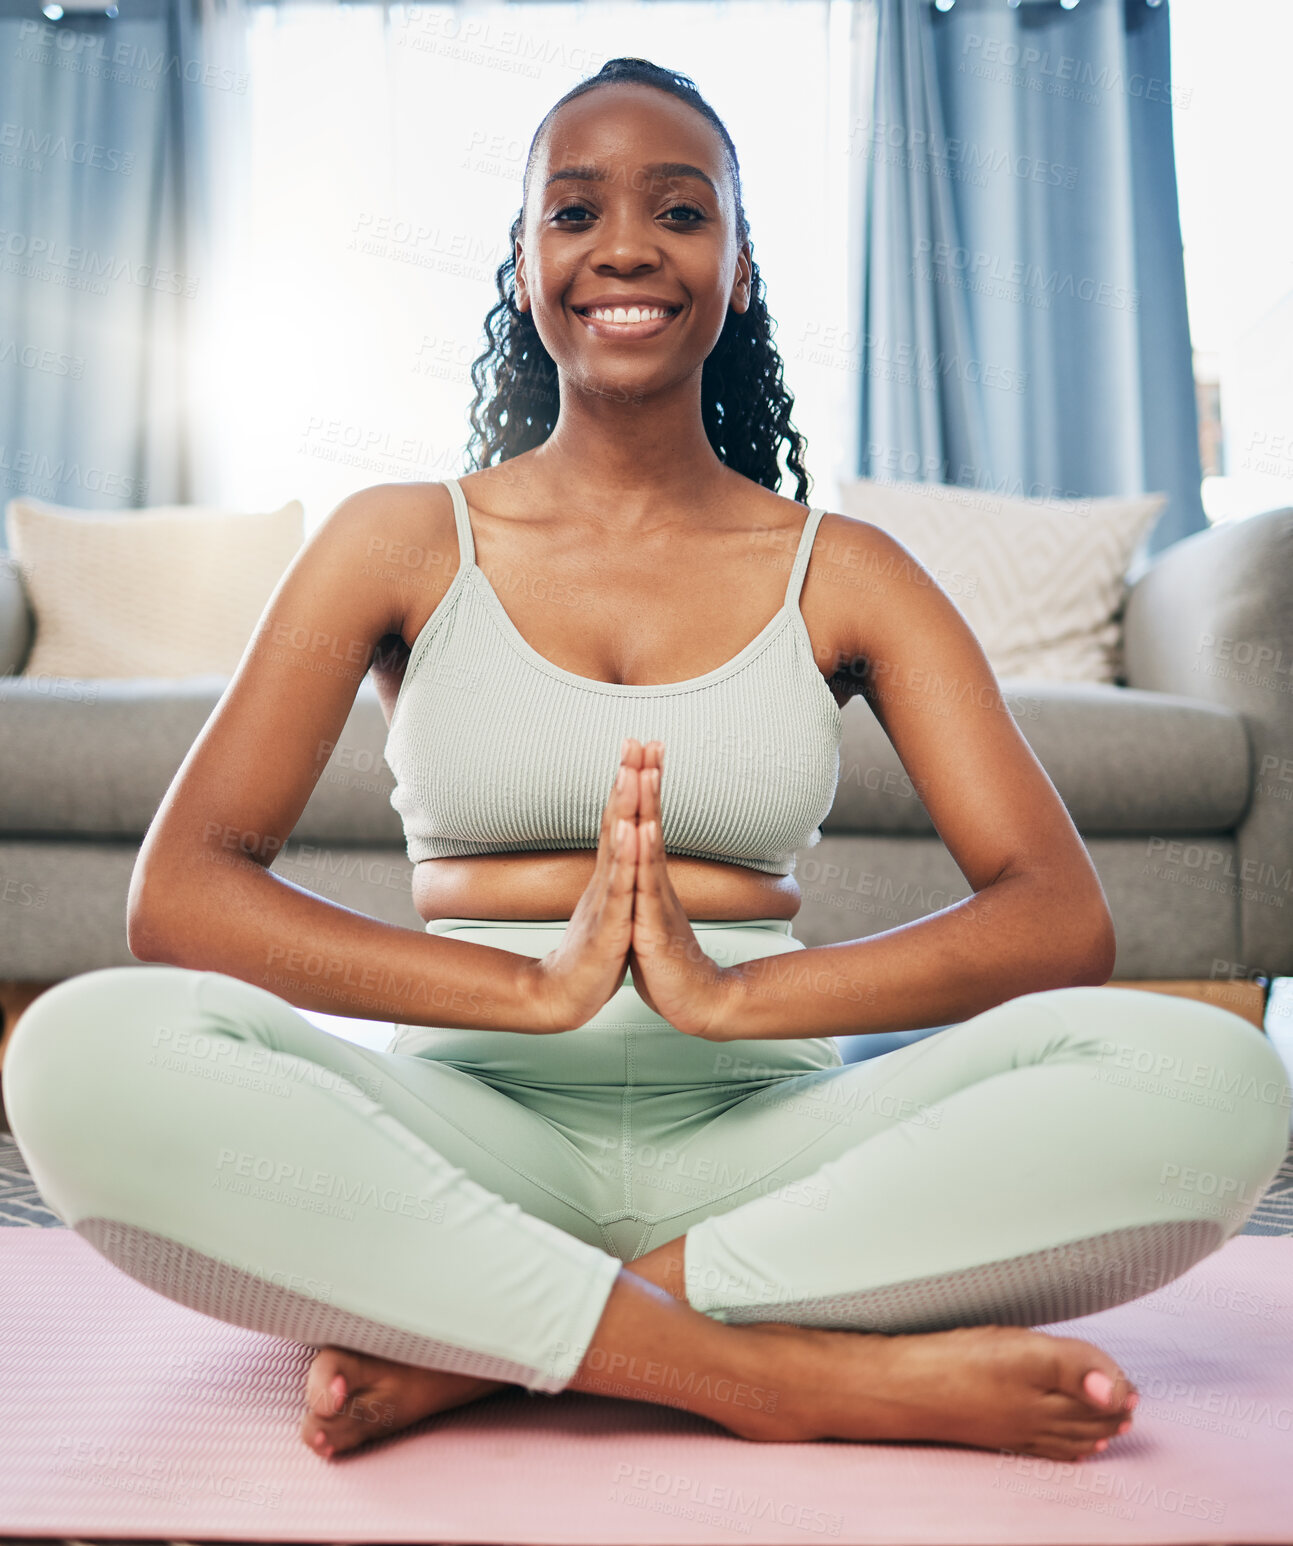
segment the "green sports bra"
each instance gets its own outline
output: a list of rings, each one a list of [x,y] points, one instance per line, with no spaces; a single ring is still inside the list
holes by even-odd
[[[798,600],[823,509],[809,508],[781,609],[735,657],[697,678],[657,685],[607,683],[568,672],[539,655],[522,637],[478,565],[466,501],[457,479],[449,479],[461,558],[456,576],[412,646],[390,724],[384,756],[397,782],[389,800],[402,819],[410,861],[525,851],[594,850],[625,735],[665,743],[661,826],[666,853],[737,864],[774,875],[793,874],[797,850],[820,842],[820,823],[833,805],[839,774],[841,711],[817,666]]]

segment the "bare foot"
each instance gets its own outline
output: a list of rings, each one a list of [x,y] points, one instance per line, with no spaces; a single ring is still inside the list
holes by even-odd
[[[1138,1397],[1114,1360],[1094,1345],[1073,1337],[1057,1337],[1022,1327],[992,1325],[963,1327],[935,1333],[897,1335],[816,1329],[771,1322],[741,1326],[767,1342],[758,1382],[777,1394],[775,1412],[754,1417],[732,1412],[742,1426],[724,1423],[744,1437],[776,1442],[844,1439],[946,1442],[1071,1461],[1093,1453],[1128,1424]]]
[[[392,1434],[432,1414],[465,1404],[505,1387],[505,1382],[416,1367],[333,1346],[325,1346],[317,1352],[306,1377],[306,1407],[300,1432],[305,1443],[325,1458]]]

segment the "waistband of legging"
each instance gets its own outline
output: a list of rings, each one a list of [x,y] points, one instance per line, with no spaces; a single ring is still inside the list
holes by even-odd
[[[559,930],[568,927],[569,919],[530,920],[524,919],[482,919],[458,917],[447,917],[429,920],[425,925],[426,932],[437,934],[451,932],[454,928],[467,927],[474,929],[486,928]],[[793,938],[793,919],[760,918],[748,920],[688,920],[694,932],[719,929],[767,929]]]

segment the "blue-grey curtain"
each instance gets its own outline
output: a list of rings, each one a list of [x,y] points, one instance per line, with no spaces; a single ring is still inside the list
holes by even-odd
[[[867,161],[860,473],[956,484],[1039,498],[1085,497],[1166,490],[1170,502],[1142,550],[1150,554],[1207,524],[1200,497],[1201,472],[1173,149],[1168,7],[1139,0],[1083,0],[1071,11],[1050,0],[1007,7],[1003,0],[960,0],[941,13],[925,0],[880,0],[873,118],[861,142]]]
[[[0,0],[0,91],[5,137],[0,169],[0,498],[22,493],[80,508],[108,510],[191,501],[192,404],[185,380],[203,272],[201,177],[205,94],[238,88],[205,59],[194,0],[123,0],[118,17],[71,12],[51,23],[33,0]]]

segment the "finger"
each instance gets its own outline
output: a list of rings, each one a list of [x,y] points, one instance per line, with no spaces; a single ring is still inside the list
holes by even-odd
[[[613,851],[615,842],[616,821],[623,817],[636,823],[639,794],[635,784],[640,774],[635,769],[622,760],[603,809],[601,829],[599,836],[599,858],[604,850],[608,855]]]
[[[638,888],[652,916],[671,932],[688,931],[689,924],[669,877],[667,858],[657,798],[654,814],[640,824],[645,827],[647,834],[640,852],[638,868]]]
[[[637,861],[638,829],[631,819],[619,817],[616,824],[611,878],[611,890],[631,898],[635,884]]]
[[[690,934],[690,926],[669,877],[666,849],[664,845],[659,793],[660,771],[653,769],[642,773],[642,780],[649,792],[644,796],[650,808],[639,817],[639,830],[643,835],[639,850],[635,894],[635,917],[641,918],[649,933],[664,938]]]
[[[648,819],[639,821],[639,856],[636,874],[636,886],[639,896],[658,903],[660,895],[658,868],[659,830],[658,822]]]
[[[632,815],[616,817],[609,834],[605,862],[596,869],[585,894],[588,901],[587,924],[593,938],[604,937],[604,929],[613,929],[617,933],[626,926],[631,930],[636,868],[637,827]]]
[[[615,825],[621,813],[621,800],[623,785],[622,769],[617,772],[603,807],[597,849],[597,859],[599,864],[605,855],[609,855],[614,845]]]
[[[659,820],[648,820],[639,825],[641,836],[634,905],[634,945],[666,979],[689,976],[695,967],[705,965],[699,944],[668,879],[667,859]]]
[[[667,883],[665,868],[666,857],[663,842],[663,823],[661,794],[662,770],[657,766],[644,770],[639,777],[643,787],[639,802],[639,825],[652,825],[653,834],[644,851],[645,869],[653,890],[663,896]]]
[[[643,756],[643,747],[635,738],[625,736],[622,741],[620,751],[620,761],[612,794],[612,801],[618,792],[625,791],[625,802],[623,810],[616,803],[616,814],[626,814],[636,823],[640,793],[633,781],[640,773]]]
[[[636,817],[639,827],[649,814],[648,795],[648,785],[652,770],[649,764],[644,761],[644,765],[636,771],[638,794],[636,809]]]
[[[639,831],[635,820],[631,816],[620,819],[618,826],[618,846],[607,883],[609,898],[608,917],[621,924],[627,918],[631,930],[632,918],[636,905],[636,875],[639,865],[638,857]]]
[[[664,948],[668,932],[665,921],[665,912],[661,878],[663,867],[663,850],[658,822],[648,820],[639,823],[639,855],[636,869],[634,910],[635,940],[643,950],[654,952]]]
[[[659,782],[659,755],[662,748],[662,743],[654,741],[647,744],[643,751],[643,766],[638,770],[639,786],[639,797],[637,809],[638,825],[652,816],[652,802],[649,795],[650,781],[653,777]]]
[[[622,744],[620,770],[629,782],[633,792],[629,814],[636,825],[639,818],[639,807],[641,795],[641,776],[645,763],[645,752],[641,742],[626,736]]]
[[[662,764],[663,743],[656,739],[645,744],[642,751],[642,771],[652,768],[660,768]]]
[[[611,910],[604,920],[620,920],[625,913],[632,914],[637,856],[636,838],[639,771],[631,764],[635,743],[626,736],[621,745],[621,762],[603,812],[602,825],[592,880],[594,904],[599,911],[608,906]]]
[[[631,818],[617,816],[610,828],[604,862],[599,861],[587,894],[593,909],[589,919],[595,934],[602,925],[620,925],[626,916],[631,919],[633,908],[636,865],[636,826]]]

